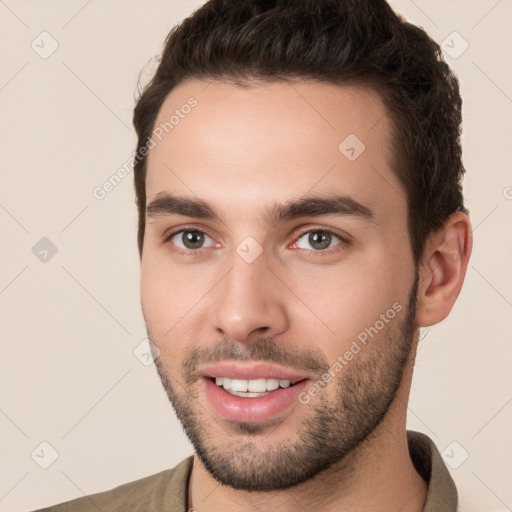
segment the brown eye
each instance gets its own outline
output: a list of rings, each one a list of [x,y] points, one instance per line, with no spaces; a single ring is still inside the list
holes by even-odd
[[[312,230],[302,234],[299,238],[296,243],[297,247],[303,249],[319,251],[327,249],[332,247],[332,243],[336,238],[341,242],[341,237],[329,231],[323,230]]]
[[[203,232],[198,230],[182,230],[175,233],[168,238],[173,244],[182,249],[196,250],[203,248],[205,242],[208,242],[210,246],[213,241],[210,237]]]
[[[182,234],[182,239],[184,246],[191,249],[195,249],[200,248],[204,241],[204,234],[197,231],[189,231]]]
[[[323,232],[311,232],[308,237],[308,241],[311,245],[313,247],[319,250],[328,248],[330,244],[333,236],[329,233]]]

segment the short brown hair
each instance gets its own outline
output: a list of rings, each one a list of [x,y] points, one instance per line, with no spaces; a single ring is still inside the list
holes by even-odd
[[[393,169],[403,185],[407,196],[409,234],[415,263],[420,261],[427,236],[441,227],[446,219],[457,210],[467,213],[463,203],[462,180],[465,172],[461,158],[460,129],[462,104],[457,78],[442,58],[440,47],[420,28],[408,23],[394,12],[384,0],[210,0],[174,28],[167,37],[156,73],[139,97],[132,120],[138,136],[137,156],[133,171],[139,216],[138,247],[142,256],[145,223],[146,193],[145,186],[147,157],[139,152],[153,131],[158,113],[167,95],[181,82],[189,78],[222,80],[242,85],[257,81],[311,79],[329,83],[368,86],[379,93],[393,122]]]

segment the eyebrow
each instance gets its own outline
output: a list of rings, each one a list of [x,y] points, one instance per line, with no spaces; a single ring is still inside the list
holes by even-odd
[[[374,220],[374,214],[368,207],[348,196],[335,194],[337,195],[303,197],[298,199],[285,202],[280,204],[276,203],[266,210],[263,217],[267,224],[272,225],[277,223],[302,217],[317,217],[330,214],[355,217],[368,221]],[[221,217],[209,203],[199,198],[194,198],[172,195],[168,193],[160,192],[149,204],[146,209],[147,219],[165,215],[179,215],[214,221],[221,221]]]

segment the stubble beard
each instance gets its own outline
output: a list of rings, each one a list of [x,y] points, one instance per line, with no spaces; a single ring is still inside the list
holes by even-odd
[[[267,338],[257,339],[250,344],[242,345],[226,339],[213,350],[195,349],[184,360],[181,382],[169,374],[160,358],[155,358],[155,364],[163,386],[177,415],[201,462],[216,480],[234,489],[249,491],[272,491],[290,488],[310,479],[346,458],[381,424],[397,394],[413,343],[418,285],[418,273],[410,292],[408,304],[401,322],[398,317],[389,322],[387,327],[344,367],[339,374],[307,405],[297,404],[304,412],[304,420],[289,422],[290,434],[286,441],[272,441],[272,431],[280,426],[246,422],[224,422],[213,417],[200,405],[198,381],[193,372],[199,362],[230,359],[243,360],[263,360],[269,362],[299,361],[298,369],[316,370],[319,379],[331,365],[316,350],[300,355],[287,353],[286,349]],[[151,340],[159,347],[157,340]]]

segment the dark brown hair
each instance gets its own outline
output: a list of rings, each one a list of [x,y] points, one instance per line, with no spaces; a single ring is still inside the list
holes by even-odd
[[[137,154],[134,167],[135,186],[139,216],[138,248],[142,256],[145,221],[146,140],[151,136],[160,107],[171,90],[187,78],[223,80],[241,85],[264,81],[311,79],[329,83],[368,86],[380,94],[392,121],[393,167],[406,192],[408,207],[408,227],[415,263],[420,261],[427,236],[441,227],[446,219],[457,210],[467,213],[463,203],[462,188],[463,168],[460,143],[461,101],[457,78],[442,58],[440,47],[420,28],[408,23],[395,13],[384,0],[209,0],[168,34],[156,73],[139,98],[134,111],[133,121],[138,137]]]

